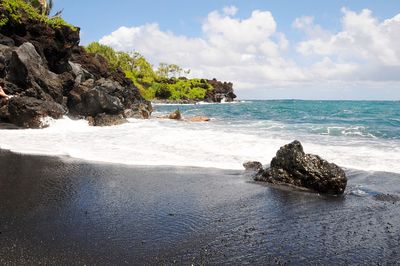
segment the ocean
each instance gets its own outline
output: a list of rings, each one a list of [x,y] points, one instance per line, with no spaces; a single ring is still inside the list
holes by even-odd
[[[269,164],[279,147],[296,139],[302,142],[305,152],[317,154],[331,162],[346,168],[368,171],[379,171],[400,173],[400,101],[314,101],[292,100],[248,100],[234,103],[183,105],[154,105],[153,119],[145,120],[130,119],[128,124],[110,127],[89,127],[86,121],[66,118],[55,121],[49,121],[50,127],[39,130],[1,130],[0,148],[22,153],[48,155],[64,155],[86,160],[134,165],[188,166],[228,169],[242,169],[242,162],[254,160]],[[210,122],[195,123],[157,118],[167,114],[179,108],[184,118],[199,115],[210,117]]]
[[[0,130],[0,265],[76,264],[117,265],[129,264],[162,265],[232,265],[369,265],[374,264],[397,265],[400,260],[400,225],[397,220],[400,215],[400,110],[398,102],[250,101],[220,104],[174,105],[156,105],[153,118],[148,120],[131,120],[126,124],[110,127],[91,127],[83,120],[74,121],[67,118],[50,122],[50,127],[38,130]],[[306,152],[316,154],[345,168],[349,183],[343,196],[330,196],[252,181],[251,176],[243,170],[242,162],[255,159],[267,165],[279,147],[295,139],[301,140]],[[179,108],[185,118],[202,114],[211,118],[209,122],[194,123],[157,118],[168,114]]]

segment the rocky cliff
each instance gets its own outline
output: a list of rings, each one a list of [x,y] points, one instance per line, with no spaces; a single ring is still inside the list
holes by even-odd
[[[79,46],[79,29],[62,23],[57,23],[44,19],[20,0],[1,0],[0,8],[0,84],[7,94],[14,97],[8,99],[0,98],[0,121],[9,123],[28,128],[37,128],[45,126],[41,120],[45,117],[51,117],[56,119],[66,115],[78,118],[86,118],[91,121],[105,121],[104,124],[119,123],[126,118],[133,117],[148,118],[152,112],[151,104],[142,97],[137,89],[132,83],[121,71],[111,71],[105,59],[98,55],[86,53],[84,49]],[[104,123],[95,123],[100,126]],[[106,114],[108,119],[103,119]]]

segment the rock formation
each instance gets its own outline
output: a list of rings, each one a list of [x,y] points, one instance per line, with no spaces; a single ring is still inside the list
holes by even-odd
[[[233,88],[233,83],[229,82],[224,82],[218,81],[215,79],[211,79],[213,80],[207,80],[210,85],[215,89],[213,90],[208,92],[205,98],[205,101],[212,102],[221,102],[223,101],[228,102],[232,102],[237,97],[234,93]]]
[[[263,167],[261,163],[256,161],[249,161],[244,163],[243,164],[243,165],[246,171],[250,171],[253,172],[258,173],[263,170]]]
[[[168,115],[168,118],[174,120],[181,120],[182,118],[181,113],[179,109],[176,110]]]
[[[75,28],[65,25],[55,25],[39,19],[33,19],[22,7],[14,12],[18,12],[18,19],[0,2],[0,10],[7,23],[0,26],[0,83],[6,93],[15,97],[8,100],[0,100],[0,121],[17,125],[21,127],[38,128],[45,126],[42,122],[43,117],[61,118],[64,114],[79,118],[87,118],[94,121],[93,125],[105,125],[119,123],[130,117],[143,118],[148,118],[152,111],[151,104],[140,95],[139,91],[125,75],[121,70],[113,71],[109,68],[105,59],[98,55],[88,54],[79,44],[79,28]]]
[[[282,147],[278,151],[276,155],[272,160],[269,168],[259,170],[259,164],[253,162],[247,165],[248,168],[256,168],[257,172],[254,177],[254,181],[262,181],[275,184],[287,184],[314,190],[321,193],[337,195],[344,193],[347,183],[347,178],[345,173],[340,167],[321,158],[317,155],[308,154],[304,153],[302,145],[299,141],[293,141],[293,142]]]

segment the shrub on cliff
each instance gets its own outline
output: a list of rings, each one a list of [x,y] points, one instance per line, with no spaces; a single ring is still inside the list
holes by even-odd
[[[25,0],[25,2],[26,2],[33,6],[40,14],[44,15],[49,16],[51,10],[53,6],[53,1],[51,0]]]
[[[9,24],[17,24],[21,23],[23,18],[27,18],[34,21],[41,21],[47,24],[53,28],[57,28],[61,26],[65,26],[69,27],[74,30],[76,30],[76,28],[66,22],[59,16],[53,17],[47,17],[49,11],[50,6],[46,1],[46,5],[41,7],[43,1],[39,1],[39,6],[34,6],[36,1],[12,0],[2,0],[0,3],[0,28]]]

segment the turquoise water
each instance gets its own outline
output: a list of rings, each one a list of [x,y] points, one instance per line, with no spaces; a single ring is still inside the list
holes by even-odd
[[[163,113],[170,112],[179,108],[185,116],[198,115],[205,115],[227,123],[234,123],[244,125],[254,125],[258,123],[259,129],[269,125],[269,130],[284,131],[294,131],[305,134],[316,135],[342,136],[351,138],[396,140],[400,139],[400,101],[314,101],[292,100],[268,100],[266,101],[246,101],[234,104],[227,104],[181,105],[177,106],[171,105],[161,105],[156,106],[156,110]]]
[[[256,160],[268,165],[280,147],[296,139],[302,143],[306,152],[320,155],[322,158],[346,168],[370,171],[380,171],[400,173],[400,102],[329,101],[309,101],[284,100],[280,101],[252,101],[224,104],[168,105],[155,105],[155,111],[151,119],[130,119],[129,123],[111,127],[90,127],[85,120],[74,121],[67,118],[51,122],[51,127],[40,130],[1,130],[0,148],[25,153],[56,155],[64,155],[87,160],[136,165],[161,165],[190,166],[227,169],[243,169],[243,162]],[[178,121],[162,118],[179,107],[184,118],[202,115],[210,117],[211,121],[204,123],[190,123],[186,121]]]

